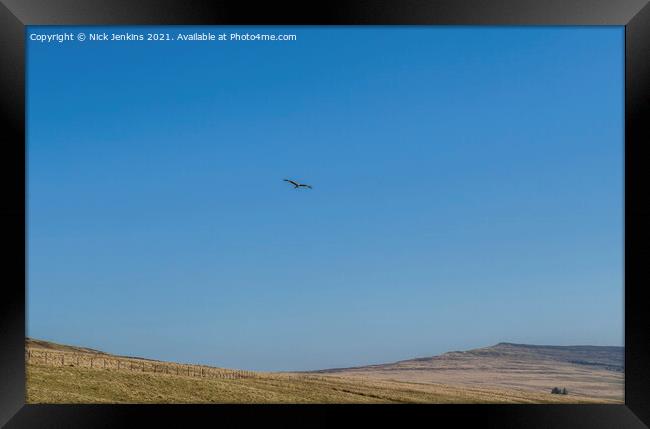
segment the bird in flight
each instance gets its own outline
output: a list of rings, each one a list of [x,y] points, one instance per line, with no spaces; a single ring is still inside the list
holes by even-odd
[[[294,190],[295,189],[303,187],[307,188],[312,189],[312,186],[306,184],[302,184],[288,179],[284,179],[284,181],[285,181],[292,184],[294,186]]]

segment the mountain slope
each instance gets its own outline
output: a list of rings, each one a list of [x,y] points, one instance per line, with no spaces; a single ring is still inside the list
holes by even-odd
[[[27,371],[27,403],[34,403],[566,403],[595,403],[610,402],[597,397],[592,398],[573,395],[553,395],[545,391],[534,392],[486,387],[477,388],[457,387],[441,384],[362,379],[354,377],[292,373],[266,373],[207,367],[198,368],[194,365],[118,356],[87,348],[28,339],[26,343]]]
[[[314,373],[344,376],[356,376],[370,379],[428,383],[443,383],[457,386],[474,387],[490,386],[509,389],[520,389],[539,392],[548,391],[554,387],[565,387],[573,394],[588,397],[598,397],[623,401],[624,347],[584,346],[555,346],[500,343],[493,346],[465,351],[454,351],[435,356],[405,360],[391,363],[348,368],[337,368],[315,371]]]
[[[26,338],[26,347],[28,348],[46,350],[66,352],[77,353],[84,353],[103,354],[107,354],[101,351],[85,347],[73,346],[60,344],[48,341],[29,338]]]
[[[160,402],[169,403],[206,402],[391,402],[458,403],[538,403],[623,402],[623,348],[587,346],[540,346],[506,343],[484,348],[450,352],[437,356],[411,359],[387,364],[306,372],[280,373],[259,373],[210,367],[200,371],[192,365],[113,355],[89,348],[64,345],[41,340],[27,339],[26,348],[33,351],[27,365],[28,403]],[[80,356],[93,356],[96,361],[110,363],[88,367]],[[553,395],[548,392],[555,386],[568,388],[569,395]],[[38,359],[38,354],[70,355],[68,359]],[[205,377],[216,371],[230,376]],[[124,361],[122,366],[113,364],[118,360]]]

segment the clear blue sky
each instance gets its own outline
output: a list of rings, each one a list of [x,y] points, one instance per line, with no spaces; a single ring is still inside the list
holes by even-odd
[[[299,370],[380,363],[484,346],[502,341],[542,344],[623,345],[623,227],[624,27],[395,27],[265,28],[253,31],[298,34],[296,42],[84,42],[48,43],[28,42],[28,336],[123,354],[258,370]],[[293,190],[282,178],[294,178],[313,185],[313,190]],[[31,32],[61,32],[62,28],[29,27]],[[195,28],[169,28],[159,31],[193,33]],[[114,27],[109,31],[134,31],[128,27]],[[68,27],[73,33],[90,28]]]

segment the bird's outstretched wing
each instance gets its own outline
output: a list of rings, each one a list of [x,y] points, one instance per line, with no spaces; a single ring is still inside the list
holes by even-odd
[[[284,181],[288,182],[294,185],[295,186],[300,186],[299,184],[292,180],[284,179]]]
[[[298,186],[300,186],[305,187],[311,189],[312,189],[312,186],[310,185],[302,184]]]

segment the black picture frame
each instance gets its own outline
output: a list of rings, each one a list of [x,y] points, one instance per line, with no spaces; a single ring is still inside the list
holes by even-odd
[[[649,272],[645,268],[650,256],[648,241],[650,210],[646,162],[648,158],[650,81],[650,7],[647,0],[501,0],[483,1],[479,0],[325,1],[290,3],[235,1],[129,0],[0,0],[0,85],[2,152],[0,172],[3,186],[0,212],[3,228],[3,269],[5,281],[0,301],[0,424],[9,428],[30,427],[121,427],[156,421],[187,423],[199,418],[217,425],[243,425],[255,419],[295,426],[337,425],[352,417],[365,419],[365,424],[384,423],[453,422],[453,428],[473,424],[480,427],[519,428],[643,428],[650,424],[650,320],[642,295]],[[25,62],[25,25],[166,25],[170,24],[201,25],[384,25],[388,24],[411,25],[610,25],[625,26],[625,405],[401,405],[397,406],[325,405],[36,405],[25,404],[26,251]]]

